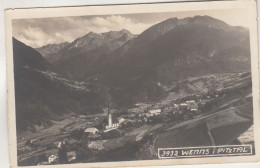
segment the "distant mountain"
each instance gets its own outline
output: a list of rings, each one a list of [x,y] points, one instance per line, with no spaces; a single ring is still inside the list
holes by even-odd
[[[57,71],[61,74],[71,79],[78,80],[82,79],[86,77],[88,72],[92,71],[92,65],[95,65],[97,60],[102,59],[103,56],[111,53],[115,50],[119,48],[123,45],[128,41],[136,37],[128,31],[124,29],[120,31],[112,31],[104,33],[99,34],[91,32],[84,36],[75,40],[67,46],[54,57],[57,57],[56,61],[53,64]]]
[[[119,97],[119,101],[123,101],[128,102],[148,99],[152,97],[157,97],[163,93],[163,89],[159,85],[166,84],[193,76],[214,73],[245,71],[250,71],[250,53],[249,32],[247,28],[230,26],[224,22],[208,16],[197,16],[193,17],[180,19],[175,18],[166,20],[151,27],[141,34],[125,43],[123,46],[113,51],[112,53],[104,55],[93,62],[90,66],[87,63],[88,69],[83,66],[89,60],[78,57],[78,65],[62,67],[58,65],[56,68],[64,75],[78,80],[97,81],[115,89],[114,93],[115,97]],[[128,100],[121,99],[125,96]]]
[[[196,17],[181,19],[179,20],[175,18],[164,21],[148,29],[134,39],[131,47],[124,52],[112,53],[110,57],[106,57],[102,60],[103,64],[100,67],[94,66],[98,68],[108,67],[108,70],[101,70],[107,74],[105,76],[111,79],[117,78],[121,81],[127,81],[127,83],[138,76],[155,74],[160,82],[167,82],[173,80],[178,80],[189,76],[207,73],[229,72],[243,70],[250,70],[250,57],[249,32],[247,29],[240,27],[233,27],[228,25],[222,21],[206,16],[194,16]],[[98,73],[103,73],[97,69]]]
[[[39,48],[35,48],[35,50],[39,52],[48,62],[52,63],[56,61],[57,57],[55,57],[55,56],[70,43],[67,42],[63,42],[65,43],[55,44],[50,44],[43,46]]]
[[[47,125],[51,125],[51,120],[57,120],[63,117],[64,114],[90,114],[102,112],[103,107],[107,104],[107,92],[103,92],[101,87],[89,83],[83,82],[71,81],[65,78],[60,77],[59,75],[51,71],[52,69],[50,64],[36,51],[30,47],[13,38],[14,69],[15,85],[16,114],[17,128],[19,130],[23,130],[43,122]]]
[[[112,51],[120,47],[127,41],[133,38],[135,36],[128,31],[124,29],[120,31],[112,31],[104,33],[99,34],[92,32],[91,32],[84,36],[75,40],[69,45],[67,46],[65,50],[67,51],[72,49],[75,48],[80,49],[84,48],[85,53],[87,51],[89,51],[95,49],[102,46],[107,48],[108,50]]]
[[[92,32],[83,37],[77,39],[62,49],[57,56],[56,61],[52,64],[55,70],[61,75],[72,80],[87,81],[98,84],[105,85],[111,89],[111,93],[116,103],[125,105],[133,103],[137,101],[144,101],[156,98],[164,93],[163,85],[169,85],[174,82],[194,76],[198,76],[213,73],[220,73],[244,71],[250,71],[250,53],[249,32],[247,28],[231,26],[220,20],[207,16],[195,16],[182,19],[172,18],[161,22],[149,28],[137,36],[133,35],[126,30],[98,34]]]
[[[49,44],[39,48],[35,48],[46,60],[52,64],[60,64],[66,66],[67,61],[74,61],[74,56],[76,57],[79,55],[87,55],[90,51],[90,53],[98,56],[103,54],[107,54],[122,46],[126,42],[131,39],[135,37],[136,36],[132,34],[127,30],[124,29],[120,31],[112,31],[99,34],[92,32],[91,32],[86,35],[82,37],[78,38],[71,43],[66,42],[59,44]]]

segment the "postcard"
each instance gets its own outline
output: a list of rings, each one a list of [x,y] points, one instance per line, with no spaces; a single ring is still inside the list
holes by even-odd
[[[93,167],[157,166],[191,164],[256,162],[260,160],[259,110],[259,80],[256,0],[246,0],[244,1],[221,1],[135,4],[43,8],[9,9],[5,10],[7,63],[9,145],[10,161],[11,167],[68,167],[72,168]]]

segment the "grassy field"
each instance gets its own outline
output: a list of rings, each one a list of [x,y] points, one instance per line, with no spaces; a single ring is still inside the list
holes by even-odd
[[[242,134],[248,130],[253,123],[251,116],[253,111],[251,102],[247,102],[242,105],[237,106],[230,109],[224,110],[206,119],[207,122],[211,133],[216,145],[224,145],[231,144]],[[251,139],[251,141],[253,137],[253,133],[251,130],[250,134],[247,134],[247,138]],[[251,138],[248,137],[250,136]]]
[[[231,144],[242,134],[252,125],[252,122],[241,122],[243,123],[238,123],[224,126],[216,128],[211,130],[211,133],[216,145],[226,145]]]
[[[253,116],[253,107],[252,102],[249,102],[243,105],[237,106],[235,109],[241,114],[252,118]]]
[[[205,121],[200,121],[192,124],[181,127],[180,128],[171,130],[160,134],[158,138],[154,144],[156,149],[160,148],[164,148],[181,147],[201,146],[207,146],[211,144],[210,138],[207,133],[207,129]]]
[[[220,113],[218,113],[214,115],[207,118],[206,120],[208,124],[209,129],[211,130],[216,128],[223,127],[230,125],[246,122],[250,121],[249,120],[249,119],[242,117],[237,114],[234,109],[229,109],[225,110]]]
[[[217,111],[214,113],[206,115],[202,117],[191,120],[186,121],[182,123],[167,129],[167,131],[159,134],[154,144],[156,148],[173,148],[177,147],[200,146],[207,146],[212,144],[209,142],[212,142],[216,145],[224,145],[233,144],[236,139],[240,136],[247,131],[243,139],[248,139],[252,142],[253,135],[253,131],[248,130],[252,124],[252,118],[249,117],[252,113],[252,102],[248,101],[250,102],[245,102],[241,105],[232,105],[232,107],[221,111]]]

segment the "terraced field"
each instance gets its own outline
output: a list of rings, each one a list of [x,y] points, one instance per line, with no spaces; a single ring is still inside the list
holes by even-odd
[[[205,120],[201,120],[203,121],[192,123],[194,124],[184,126],[177,129],[174,129],[160,134],[156,142],[155,143],[155,147],[156,149],[161,148],[183,147],[202,146],[207,146],[211,145],[211,141],[209,136],[207,133],[207,128]]]
[[[222,145],[227,145],[235,143],[235,140],[244,133],[251,127],[253,123],[252,118],[249,117],[252,110],[250,107],[250,103],[245,103],[245,104],[217,112],[200,118],[187,121],[173,127],[158,135],[157,139],[155,140],[154,145],[156,149],[161,148],[189,147],[190,146],[199,146]],[[249,131],[246,135],[249,137],[253,137],[253,131]]]

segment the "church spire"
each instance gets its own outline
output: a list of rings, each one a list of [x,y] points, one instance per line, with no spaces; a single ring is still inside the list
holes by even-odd
[[[110,112],[110,106],[108,104],[108,127],[112,127],[112,116]]]

